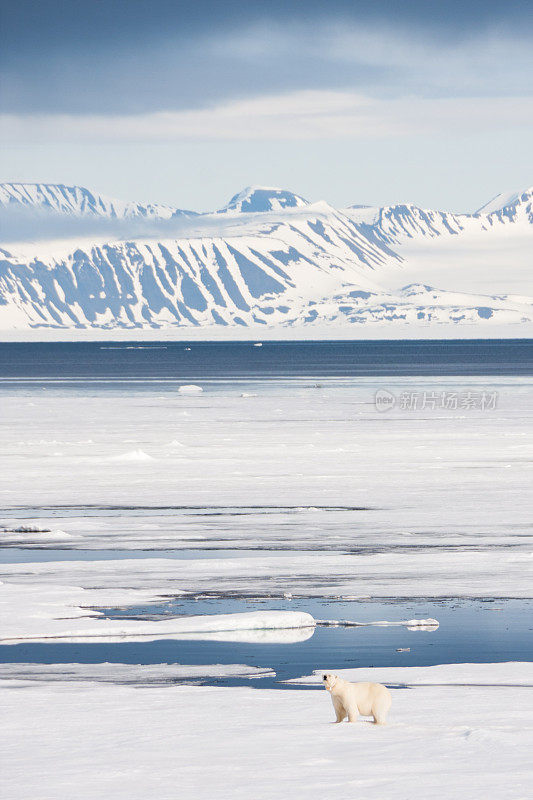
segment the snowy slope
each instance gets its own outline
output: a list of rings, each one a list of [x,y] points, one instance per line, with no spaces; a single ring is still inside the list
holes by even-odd
[[[521,323],[533,321],[530,271],[533,240],[532,189],[493,202],[475,214],[457,214],[423,209],[410,204],[372,208],[359,206],[340,211],[323,202],[311,204],[289,191],[251,186],[234,196],[224,209],[212,214],[194,215],[166,206],[136,204],[106,199],[81,188],[33,184],[1,184],[0,207],[25,210],[29,214],[47,209],[56,219],[111,220],[133,220],[133,228],[119,232],[85,227],[82,235],[29,241],[4,228],[5,247],[0,250],[0,329],[42,327],[71,328],[165,328],[171,326],[246,326],[293,327],[313,323],[341,325],[396,322],[464,324]]]
[[[71,216],[105,217],[111,219],[138,218],[150,218],[167,219],[184,214],[193,216],[194,212],[185,212],[169,206],[158,204],[145,205],[130,201],[122,201],[95,194],[82,187],[58,184],[4,183],[0,185],[0,208],[41,210]]]
[[[116,326],[182,324],[188,325],[219,324],[248,325],[291,320],[338,291],[360,289],[367,293],[380,291],[374,272],[391,259],[400,261],[393,253],[369,241],[348,218],[326,207],[325,213],[319,210],[286,218],[260,222],[251,214],[251,226],[228,236],[202,236],[186,239],[141,240],[120,242],[72,242],[17,245],[4,252],[5,258],[0,259],[0,294],[8,305],[24,319],[46,325],[105,325]],[[316,317],[316,312],[310,310],[307,316]]]
[[[386,243],[393,244],[400,242],[405,238],[433,237],[443,235],[452,235],[457,234],[464,230],[471,218],[469,215],[460,215],[444,212],[423,209],[411,204],[401,204],[382,208],[354,207],[347,209],[347,213],[359,226],[368,235]]]
[[[307,201],[303,198],[289,191],[270,187],[252,186],[246,188],[239,193],[233,196],[229,202],[219,213],[225,213],[232,212],[243,213],[277,211],[288,208],[299,208],[308,205]]]
[[[533,186],[523,191],[516,193],[502,193],[498,195],[491,201],[478,210],[478,214],[484,214],[489,215],[489,219],[494,222],[495,220],[513,222],[520,219],[533,223]]]
[[[409,239],[422,239],[488,230],[494,227],[511,223],[519,223],[528,226],[533,222],[533,187],[522,191],[507,195],[501,194],[474,213],[470,214],[462,214],[424,209],[412,204],[401,204],[379,208],[352,206],[345,211],[368,235],[390,244],[397,244]]]

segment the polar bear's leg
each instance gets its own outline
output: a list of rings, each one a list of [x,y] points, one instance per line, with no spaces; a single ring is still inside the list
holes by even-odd
[[[338,698],[332,698],[335,711],[336,715],[336,723],[341,723],[346,716],[346,712],[342,703]]]
[[[352,705],[348,710],[348,720],[350,723],[354,723],[358,721],[359,715],[359,710],[357,706],[356,705]]]
[[[387,714],[390,708],[390,703],[388,699],[380,700],[382,699],[375,701],[375,702],[372,708],[372,712],[375,724],[382,725],[386,725]]]

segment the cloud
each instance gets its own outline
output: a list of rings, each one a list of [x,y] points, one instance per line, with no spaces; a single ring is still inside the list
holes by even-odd
[[[187,234],[193,227],[194,222],[184,218],[174,218],[170,220],[137,218],[113,219],[88,215],[80,217],[57,213],[53,210],[39,209],[33,206],[25,207],[0,207],[0,228],[3,242],[9,244],[15,242],[67,239],[73,240],[87,237],[101,239],[105,241],[116,240],[125,240],[136,237],[167,237],[176,238]]]
[[[297,24],[257,24],[247,29],[241,29],[223,37],[206,40],[204,46],[210,58],[231,59],[249,63],[276,58],[281,69],[290,70],[292,63],[303,59],[307,65],[312,57],[318,72],[325,64],[336,65],[338,82],[357,78],[356,68],[372,68],[384,83],[399,85],[402,80],[423,83],[428,87],[447,87],[452,94],[469,92],[474,84],[494,90],[494,85],[506,84],[508,93],[516,90],[517,80],[531,91],[530,73],[533,66],[533,42],[527,31],[507,31],[498,26],[487,29],[476,28],[461,31],[454,37],[434,36],[414,26],[408,29],[393,27],[390,19],[383,19],[379,25],[356,21],[338,21],[333,18],[319,23],[312,20],[301,21]],[[353,71],[343,74],[338,72],[339,66]],[[399,71],[401,69],[400,82],[394,83]]]
[[[525,96],[509,97],[481,97],[429,98],[410,96],[389,99],[375,98],[348,91],[310,90],[283,94],[269,95],[215,105],[210,108],[128,115],[0,114],[0,142],[34,144],[49,142],[168,142],[188,140],[294,140],[386,138],[437,134],[458,134],[479,132],[488,129],[518,129],[533,125],[533,99]]]
[[[216,25],[209,16],[204,25],[175,24],[154,29],[152,16],[144,27],[137,23],[133,31],[129,15],[125,27],[113,28],[113,38],[103,35],[90,42],[79,23],[77,37],[59,42],[46,30],[28,53],[26,37],[7,41],[3,52],[2,105],[4,112],[129,114],[184,110],[255,95],[276,95],[282,92],[344,90],[377,97],[397,97],[408,94],[424,96],[513,96],[532,93],[533,45],[530,26],[503,26],[501,19],[478,24],[452,25],[454,35],[444,24],[436,25],[437,9],[431,25],[398,23],[392,4],[381,4],[381,13],[348,14],[348,2],[329,11],[325,4],[320,12],[316,2],[304,17],[270,10],[268,15],[253,20],[245,12],[230,25],[216,16]],[[102,12],[108,15],[107,4],[98,4]],[[442,7],[450,4],[425,4]],[[378,7],[375,1],[366,7]]]
[[[485,31],[471,30],[451,39],[436,39],[420,35],[420,31],[400,31],[392,29],[387,23],[379,27],[331,23],[319,31],[313,28],[309,30],[306,47],[310,52],[321,52],[323,58],[345,69],[356,70],[363,67],[381,70],[380,78],[373,86],[379,90],[391,91],[395,94],[408,91],[426,96],[506,95],[531,94],[532,87],[530,78],[533,67],[533,44],[530,37],[521,38],[517,32],[512,36],[498,28]]]

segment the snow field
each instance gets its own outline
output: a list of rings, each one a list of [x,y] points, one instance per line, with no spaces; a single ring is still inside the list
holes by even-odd
[[[71,681],[2,681],[3,722],[0,739],[3,756],[2,782],[4,794],[12,800],[72,800],[101,800],[102,796],[120,800],[176,800],[251,800],[276,800],[287,797],[304,800],[363,796],[369,800],[446,800],[450,798],[524,800],[529,796],[533,775],[530,754],[533,744],[533,728],[529,704],[533,674],[531,664],[512,663],[346,671],[341,674],[351,680],[385,681],[390,685],[393,701],[388,725],[379,728],[366,721],[334,725],[330,696],[318,686],[319,676],[307,680],[313,687],[296,690],[262,690],[175,685],[142,687]]]

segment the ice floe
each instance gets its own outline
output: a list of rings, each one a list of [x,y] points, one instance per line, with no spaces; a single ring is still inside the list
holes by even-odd
[[[349,620],[316,620],[316,625],[327,627],[357,627],[380,626],[385,627],[404,626],[411,630],[436,630],[439,626],[439,622],[435,619],[430,618],[426,619],[414,619],[402,621],[387,621],[387,620],[364,622],[360,622]]]
[[[272,669],[236,664],[192,665],[174,664],[128,664],[107,662],[94,664],[61,663],[51,664],[18,663],[10,664],[0,664],[0,681],[57,681],[61,682],[72,681],[92,681],[108,683],[129,683],[136,684],[192,680],[227,677],[237,678],[251,678],[274,677],[275,673]]]
[[[202,638],[216,634],[219,639],[231,640],[237,634],[237,641],[244,631],[243,641],[257,639],[248,635],[252,631],[272,631],[289,629],[314,629],[315,622],[312,615],[298,611],[260,611],[239,613],[177,617],[161,620],[129,620],[107,619],[90,608],[96,599],[116,604],[131,602],[133,597],[141,597],[144,593],[132,590],[102,589],[92,591],[74,587],[49,585],[34,583],[30,586],[5,582],[0,587],[0,602],[5,620],[0,636],[0,643],[24,640],[42,641],[52,639],[76,641],[115,641],[124,639],[150,641],[162,638]]]
[[[137,449],[115,456],[109,458],[110,461],[123,461],[127,462],[144,461],[154,461],[153,457],[148,454],[141,449]]]
[[[533,559],[514,549],[489,549],[485,552],[471,548],[461,551],[454,548],[433,549],[400,552],[392,548],[388,553],[368,552],[346,554],[342,552],[294,551],[290,558],[281,558],[265,549],[260,555],[233,557],[225,552],[216,558],[175,559],[170,558],[122,559],[93,562],[81,561],[33,563],[30,577],[27,564],[3,564],[2,579],[20,583],[44,583],[85,587],[98,587],[103,590],[135,587],[152,595],[175,594],[184,591],[196,593],[232,593],[237,585],[241,596],[282,597],[287,592],[298,598],[304,596],[372,598],[408,597],[531,597]],[[152,535],[165,545],[178,535],[166,526],[142,528],[137,517],[131,524],[143,538]],[[187,545],[191,546],[196,531],[203,529],[189,523]],[[239,524],[238,515],[234,515],[235,525]],[[82,546],[78,537],[75,546]],[[98,600],[91,605],[101,605]]]
[[[195,394],[203,392],[203,388],[197,385],[193,384],[189,384],[185,385],[181,385],[178,389],[178,392],[182,394]]]
[[[69,541],[73,538],[71,534],[60,529],[50,530],[39,530],[29,526],[27,528],[23,527],[15,529],[0,529],[0,545],[30,544],[36,546],[45,544],[60,543]]]

